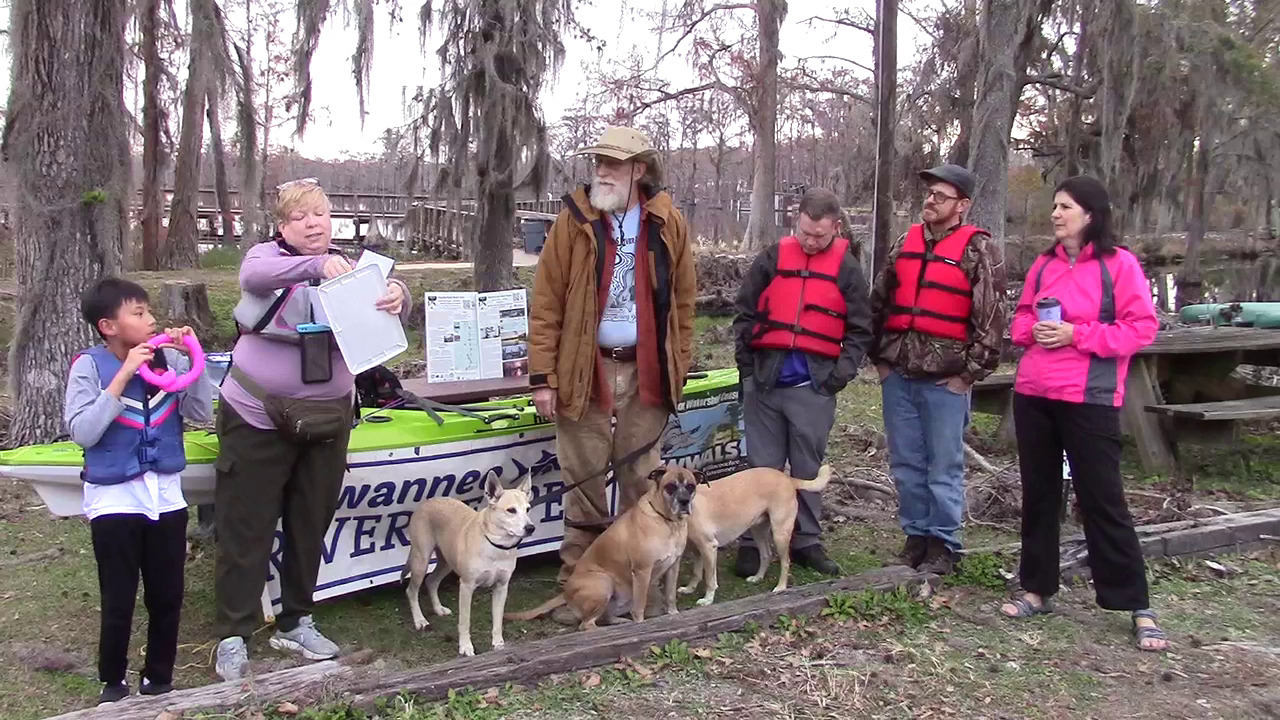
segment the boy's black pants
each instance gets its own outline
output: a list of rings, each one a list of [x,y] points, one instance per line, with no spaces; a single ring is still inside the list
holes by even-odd
[[[1148,608],[1148,587],[1142,551],[1124,495],[1120,466],[1122,446],[1119,408],[1061,401],[1014,393],[1014,416],[1023,491],[1021,581],[1024,590],[1049,598],[1059,590],[1059,513],[1063,490],[1062,460],[1064,449],[1071,467],[1074,486],[1081,512],[1091,574],[1099,607],[1110,610],[1139,610]]]
[[[116,684],[125,682],[135,600],[140,576],[144,587],[144,602],[148,615],[147,647],[142,675],[152,683],[167,684],[172,682],[177,650],[180,615],[184,592],[184,572],[188,510],[184,508],[161,514],[156,522],[137,514],[114,514],[101,516],[90,521],[91,533],[98,572],[101,601],[101,622],[99,646],[99,677],[103,683]]]

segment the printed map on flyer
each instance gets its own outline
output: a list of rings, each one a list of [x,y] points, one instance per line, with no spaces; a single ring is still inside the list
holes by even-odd
[[[427,377],[428,382],[443,382],[485,379],[526,375],[528,371],[528,327],[526,290],[521,288],[487,293],[463,292],[426,292],[425,313]]]
[[[425,304],[425,350],[428,373],[428,382],[441,382],[481,379],[481,358],[480,341],[476,310],[476,292],[427,292]]]

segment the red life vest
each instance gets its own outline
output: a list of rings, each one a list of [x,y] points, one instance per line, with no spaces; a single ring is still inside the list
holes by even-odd
[[[917,331],[929,335],[967,341],[972,300],[972,283],[960,264],[966,248],[975,234],[987,232],[973,226],[961,226],[936,243],[932,250],[926,249],[923,224],[914,224],[909,230],[894,265],[897,286],[890,301],[889,312],[884,328],[893,332]]]
[[[798,350],[833,358],[840,355],[846,320],[846,304],[837,279],[842,260],[848,252],[849,240],[837,237],[825,250],[813,255],[806,254],[796,237],[790,236],[780,241],[775,275],[759,298],[757,309],[757,319],[749,346],[755,348]]]

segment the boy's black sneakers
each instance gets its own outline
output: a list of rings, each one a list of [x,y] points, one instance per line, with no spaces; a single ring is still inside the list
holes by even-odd
[[[166,694],[172,691],[173,687],[171,683],[154,683],[144,677],[141,681],[139,691],[140,695],[150,696]]]
[[[101,693],[98,702],[99,706],[119,701],[129,696],[130,690],[128,686],[122,682],[118,684],[106,684]]]

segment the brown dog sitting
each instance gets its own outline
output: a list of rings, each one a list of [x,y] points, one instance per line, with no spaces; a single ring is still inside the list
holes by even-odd
[[[665,609],[668,614],[676,612],[676,590],[679,562],[686,545],[687,521],[698,482],[694,473],[686,468],[668,466],[655,469],[649,476],[654,485],[637,504],[625,512],[592,543],[577,562],[561,593],[535,609],[505,615],[510,620],[531,620],[567,604],[579,618],[581,630],[593,629],[600,622],[608,624],[629,611],[634,621],[645,619],[649,590],[653,577],[664,577]]]
[[[712,604],[718,587],[716,558],[718,548],[738,537],[749,529],[760,554],[759,570],[746,581],[754,584],[763,578],[771,562],[770,535],[780,560],[780,576],[773,592],[785,590],[788,586],[790,563],[789,547],[798,510],[797,490],[821,492],[831,478],[830,466],[823,464],[814,480],[799,480],[773,468],[751,468],[717,480],[702,488],[688,521],[688,542],[697,552],[689,585],[678,589],[681,594],[693,593],[705,577],[705,595],[696,602],[698,606]]]

